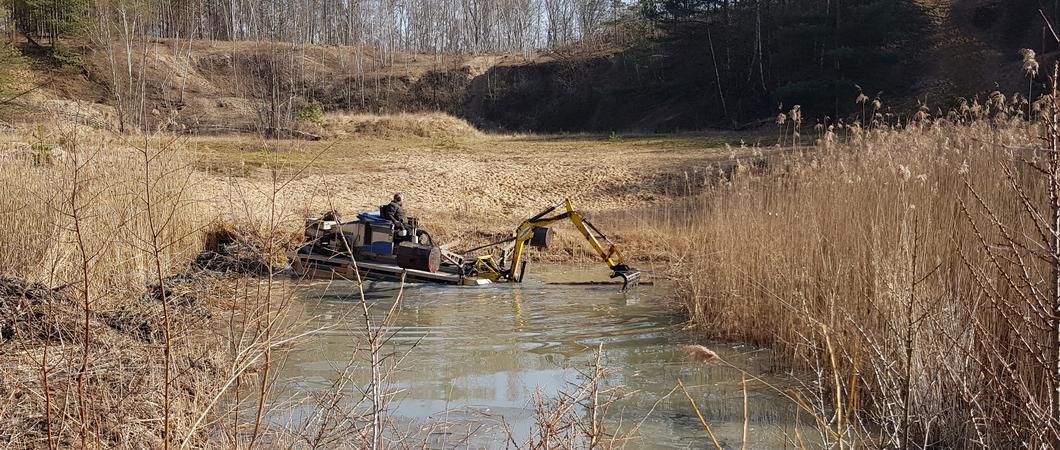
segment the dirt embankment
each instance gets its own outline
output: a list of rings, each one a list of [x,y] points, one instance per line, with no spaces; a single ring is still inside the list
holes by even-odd
[[[284,121],[297,122],[304,108],[316,103],[327,113],[368,114],[390,114],[440,112],[461,116],[472,81],[493,66],[518,64],[529,60],[517,55],[435,55],[382,53],[372,48],[237,42],[196,41],[191,43],[169,40],[158,40],[148,45],[143,75],[147,119],[152,125],[165,124],[172,130],[196,133],[218,133],[256,129],[270,115],[280,115]],[[61,81],[44,86],[43,98],[80,101],[104,122],[117,120],[116,102],[109,90],[114,72],[111,62],[102,51],[85,51],[83,70],[78,72],[38,57],[33,67],[39,78],[46,79],[62,72]]]
[[[256,129],[272,113],[294,121],[303,107],[317,102],[326,113],[389,114],[440,112],[463,118],[478,128],[492,131],[559,132],[666,131],[700,129],[717,119],[698,93],[668,92],[667,85],[649,82],[665,68],[644,62],[640,56],[614,49],[579,53],[520,55],[512,54],[450,55],[390,54],[367,48],[237,42],[183,42],[163,39],[149,44],[143,73],[147,120],[153,124],[172,122],[173,131],[209,133]],[[115,71],[105,53],[86,51],[82,69],[62,65],[39,55],[32,66],[39,79],[55,79],[43,86],[42,99],[55,109],[84,118],[95,124],[114,124],[119,113],[110,88]]]
[[[913,79],[912,92],[917,100],[928,102],[933,107],[942,106],[956,97],[968,97],[996,90],[1008,95],[1019,92],[1027,96],[1028,82],[1023,71],[1020,49],[1027,48],[1036,50],[1042,68],[1050,68],[1056,57],[1056,44],[1043,26],[1043,21],[1038,12],[1039,2],[1032,0],[974,0],[966,1],[944,0],[917,0],[931,22],[932,33],[919,39],[921,52],[917,62],[908,68],[919,75]],[[1055,24],[1059,17],[1049,17]]]
[[[270,43],[157,40],[148,45],[144,73],[147,119],[161,124],[172,120],[174,129],[193,132],[218,132],[258,128],[270,113],[294,121],[303,107],[318,102],[327,113],[378,114],[440,112],[463,118],[480,129],[512,132],[666,132],[722,127],[770,115],[776,104],[732,94],[727,118],[708,88],[714,81],[683,63],[680,55],[660,55],[648,48],[600,49],[591,51],[524,55],[520,54],[439,55],[382,52],[374,48]],[[1026,92],[1018,48],[1042,48],[1040,18],[1016,14],[1020,7],[997,1],[954,2],[946,0],[920,0],[931,26],[917,41],[916,51],[901,62],[902,92],[884,92],[884,103],[901,109],[926,99],[931,107],[942,106],[956,96],[967,96],[1000,88],[1001,92]],[[48,110],[86,117],[95,124],[114,122],[116,102],[109,88],[114,71],[104,53],[86,51],[80,68],[38,55],[29,59],[43,90]],[[1031,0],[1013,0],[1032,12]],[[25,110],[10,119],[23,120]]]
[[[602,133],[629,131],[657,133],[730,127],[720,109],[712,108],[707,93],[699,89],[690,91],[673,85],[665,75],[670,64],[645,58],[635,50],[608,54],[565,58],[516,66],[506,65],[497,66],[471,81],[460,114],[478,126],[490,129],[553,133],[579,131]]]

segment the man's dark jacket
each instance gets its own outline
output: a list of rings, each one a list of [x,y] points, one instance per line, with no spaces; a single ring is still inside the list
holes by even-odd
[[[382,206],[380,210],[381,216],[385,219],[390,220],[396,228],[406,228],[406,215],[400,202],[393,201]]]

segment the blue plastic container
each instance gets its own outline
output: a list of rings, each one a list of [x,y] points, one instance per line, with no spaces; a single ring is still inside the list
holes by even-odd
[[[368,251],[371,253],[385,255],[389,255],[393,254],[393,242],[374,242],[367,247],[369,247]]]

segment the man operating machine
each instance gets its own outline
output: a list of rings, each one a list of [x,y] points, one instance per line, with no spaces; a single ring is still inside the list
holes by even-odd
[[[390,221],[394,226],[395,234],[397,238],[416,236],[415,242],[420,242],[431,243],[433,240],[428,232],[420,227],[417,218],[408,218],[403,206],[403,193],[395,193],[390,203],[380,206],[380,217]]]

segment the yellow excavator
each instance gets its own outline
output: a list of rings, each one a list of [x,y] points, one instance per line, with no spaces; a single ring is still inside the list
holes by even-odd
[[[510,238],[465,252],[467,254],[493,246],[505,244],[499,262],[492,255],[478,256],[469,275],[497,281],[522,282],[525,271],[527,247],[547,249],[551,242],[554,233],[549,226],[568,219],[583,236],[602,262],[606,263],[611,270],[611,278],[621,278],[623,282],[623,291],[637,285],[642,272],[627,265],[619,246],[591,223],[583,214],[576,210],[570,200],[566,200],[547,208],[521,223]]]
[[[305,241],[298,249],[289,253],[292,269],[300,277],[366,279],[468,285],[480,285],[495,282],[521,282],[526,271],[528,247],[547,249],[554,235],[550,225],[567,219],[584,236],[597,255],[612,271],[611,277],[623,279],[623,292],[638,284],[642,272],[628,266],[619,247],[577,210],[568,199],[543,210],[520,224],[512,235],[505,239],[462,252],[450,252],[448,245],[436,245],[433,241],[419,242],[418,221],[411,220],[412,232],[405,227],[398,228],[375,212],[360,213],[355,221],[343,221],[338,213],[330,212],[318,217],[306,218]],[[478,251],[490,250],[487,254],[476,256]],[[502,247],[499,258],[495,255],[497,247]]]

